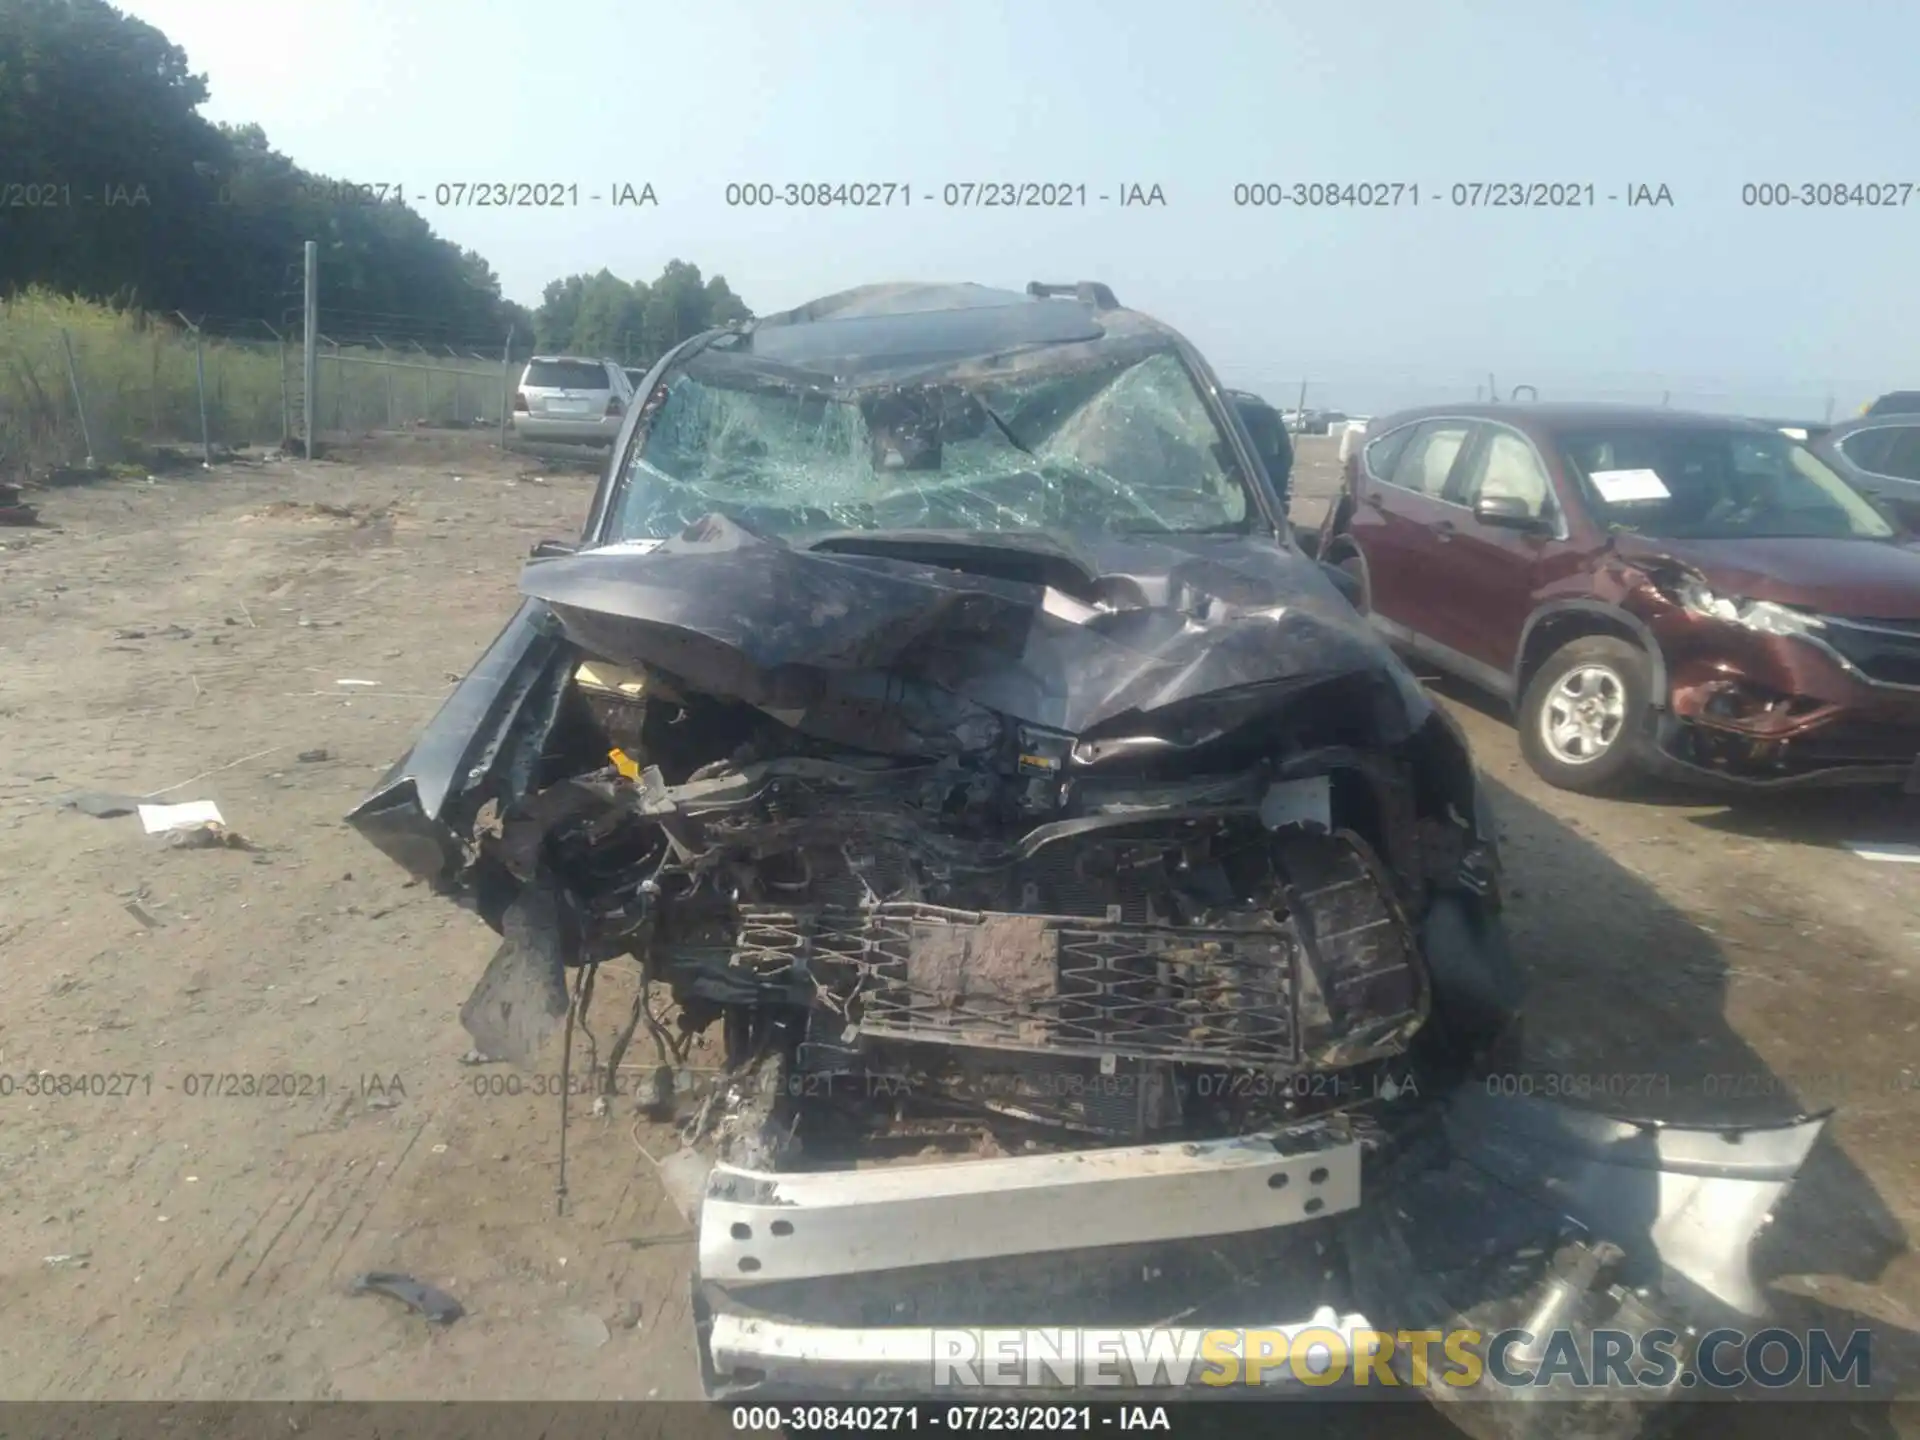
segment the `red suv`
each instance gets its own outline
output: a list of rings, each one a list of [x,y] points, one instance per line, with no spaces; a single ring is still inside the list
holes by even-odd
[[[1529,404],[1456,406],[1403,412],[1373,422],[1319,533],[1319,557],[1354,576],[1362,607],[1396,647],[1513,703],[1523,752],[1538,774],[1560,788],[1597,793],[1645,772],[1767,788],[1857,783],[1920,786],[1920,544],[1801,443],[1758,423],[1657,409]]]

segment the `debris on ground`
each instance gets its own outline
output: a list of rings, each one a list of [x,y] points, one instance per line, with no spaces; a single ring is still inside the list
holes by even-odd
[[[39,524],[35,507],[22,502],[20,487],[9,484],[0,484],[0,524],[19,526],[29,526]]]
[[[360,1275],[352,1283],[351,1294],[375,1294],[396,1300],[423,1316],[431,1323],[445,1325],[460,1319],[465,1313],[460,1303],[445,1291],[403,1273],[374,1271]]]
[[[201,849],[222,848],[244,850],[252,849],[251,843],[245,836],[217,821],[210,821],[187,828],[175,828],[168,833],[167,843],[172,849]]]
[[[560,1317],[560,1327],[564,1336],[569,1343],[584,1349],[597,1349],[605,1345],[611,1337],[608,1324],[599,1317],[588,1312],[579,1310],[563,1311]]]
[[[58,808],[75,810],[95,818],[118,818],[136,813],[144,803],[140,797],[95,791],[78,791],[59,796],[54,802]]]
[[[51,1255],[43,1257],[44,1263],[51,1268],[87,1268],[90,1261],[90,1252],[76,1252]]]
[[[136,900],[127,900],[122,908],[146,929],[153,929],[160,928],[160,922]]]
[[[361,521],[361,515],[350,506],[320,502],[276,501],[245,519],[275,518],[330,519]]]
[[[380,682],[375,680],[355,678],[343,678],[335,680],[337,685],[348,687],[370,687],[377,686]]]
[[[685,1147],[661,1160],[653,1162],[667,1196],[688,1224],[697,1223],[713,1162],[709,1156],[691,1147]],[[642,1154],[646,1159],[653,1160],[643,1149]]]
[[[296,758],[299,763],[319,763],[327,761],[333,758],[332,753],[329,749],[322,747],[300,752]]]
[[[193,632],[177,624],[171,624],[159,630],[147,630],[135,627],[120,627],[113,632],[113,638],[117,640],[139,640],[155,638],[191,638]]]
[[[1864,860],[1892,863],[1920,863],[1920,845],[1893,842],[1844,841],[1845,848]]]
[[[189,830],[209,824],[224,827],[224,819],[214,801],[195,801],[165,805],[137,803],[137,810],[147,834],[157,834],[178,830]]]
[[[643,1317],[642,1304],[635,1300],[627,1300],[616,1307],[609,1319],[609,1323],[612,1327],[625,1330],[634,1330],[639,1328]]]

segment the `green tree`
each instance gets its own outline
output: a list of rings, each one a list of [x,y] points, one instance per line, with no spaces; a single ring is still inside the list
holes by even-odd
[[[604,270],[585,281],[569,347],[594,356],[612,356],[626,361],[633,352],[641,334],[647,288],[644,284],[632,285]]]
[[[752,312],[730,288],[724,277],[715,274],[705,285],[708,326],[715,326],[747,321],[753,318]]]
[[[157,29],[98,0],[0,0],[0,181],[30,186],[50,204],[9,209],[0,230],[0,294],[37,284],[84,297],[213,317],[288,320],[299,314],[302,245],[318,241],[325,331],[336,340],[376,332],[382,323],[469,348],[498,343],[511,323],[533,324],[530,314],[502,298],[497,277],[482,258],[437,236],[416,211],[308,173],[272,149],[259,125],[216,127],[198,113],[209,94],[204,78],[189,71],[186,55]]]
[[[7,181],[39,187],[52,203],[9,210],[0,231],[0,289],[13,290],[37,281],[67,292],[161,304],[203,299],[211,283],[197,277],[214,224],[215,172],[225,149],[220,132],[197,113],[208,94],[204,78],[189,71],[185,54],[158,30],[97,0],[5,0],[0,5],[0,161]]]
[[[548,352],[565,350],[570,347],[585,290],[586,276],[575,275],[549,282],[543,292],[542,302],[535,312],[534,327],[536,349]]]
[[[657,357],[681,341],[707,328],[707,297],[698,266],[676,259],[668,262],[659,278],[651,286],[642,319],[643,344],[649,357]]]
[[[676,259],[669,262],[655,282],[623,281],[605,269],[593,275],[573,275],[549,282],[533,322],[539,349],[611,356],[633,365],[649,364],[678,342],[715,326],[752,319],[752,312],[719,275],[703,282],[699,266]]]

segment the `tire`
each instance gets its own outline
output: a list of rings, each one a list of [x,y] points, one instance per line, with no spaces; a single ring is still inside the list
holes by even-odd
[[[1550,655],[1527,684],[1517,712],[1520,750],[1534,772],[1555,788],[1592,795],[1617,792],[1641,774],[1650,699],[1650,665],[1641,647],[1613,635],[1593,635],[1574,640]],[[1556,716],[1572,721],[1571,705],[1580,704],[1584,714],[1576,728],[1561,724],[1558,739],[1550,733]]]

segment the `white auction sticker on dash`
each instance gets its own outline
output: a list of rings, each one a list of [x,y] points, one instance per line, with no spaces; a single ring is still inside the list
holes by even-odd
[[[1671,497],[1671,493],[1658,474],[1650,469],[1594,470],[1589,477],[1603,500],[1608,503],[1625,503],[1666,499]]]

